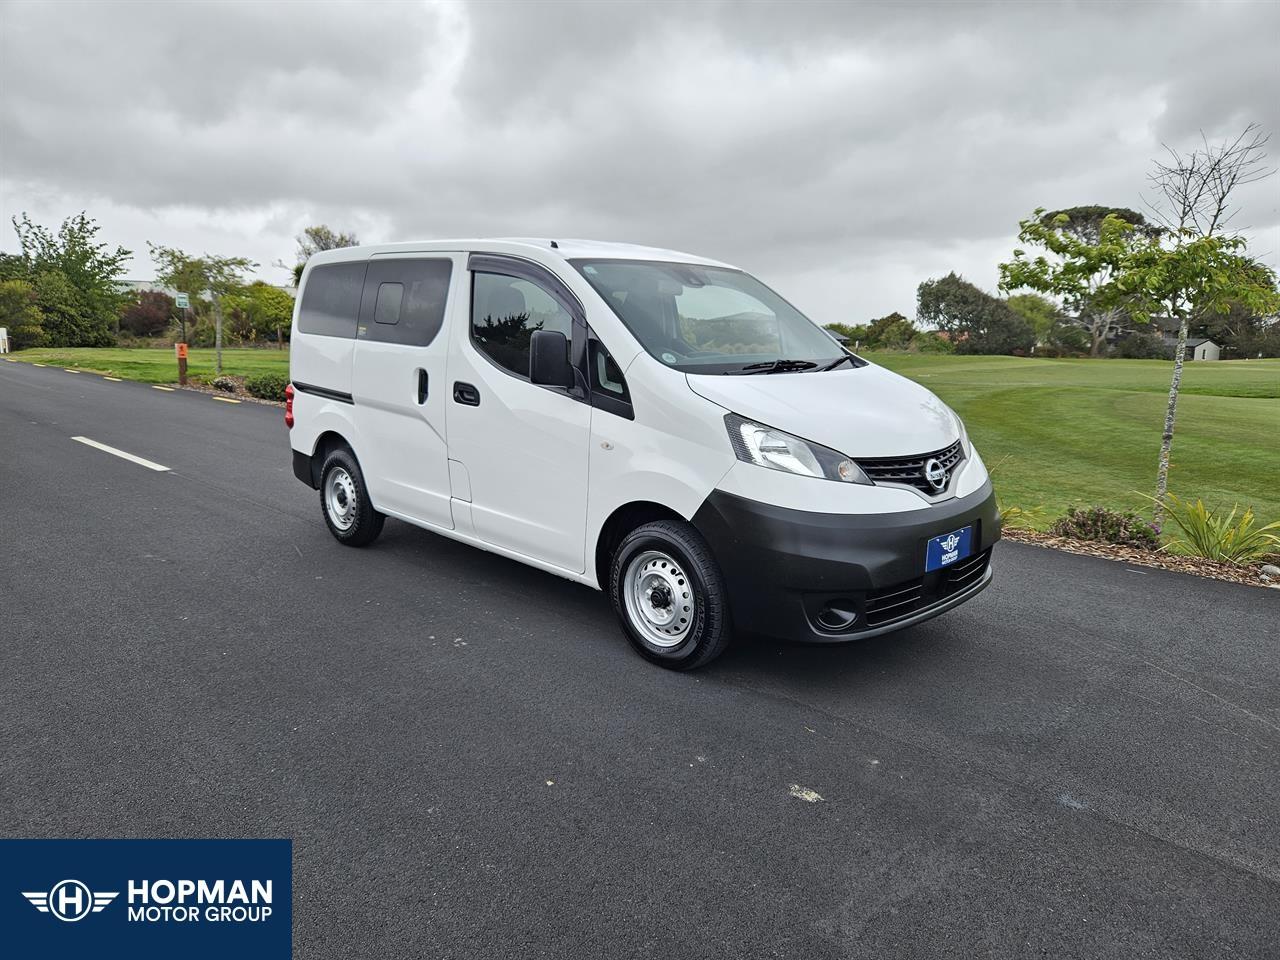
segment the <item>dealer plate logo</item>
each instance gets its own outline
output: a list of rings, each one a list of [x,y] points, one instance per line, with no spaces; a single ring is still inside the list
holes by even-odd
[[[91,891],[87,885],[77,880],[69,879],[58,883],[47,892],[33,892],[23,891],[23,895],[39,912],[51,914],[61,921],[75,922],[83,919],[91,913],[100,912],[118,896],[118,892]]]

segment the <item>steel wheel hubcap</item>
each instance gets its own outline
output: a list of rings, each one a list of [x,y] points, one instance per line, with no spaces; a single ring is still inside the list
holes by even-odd
[[[330,519],[337,528],[344,531],[350,529],[356,519],[356,493],[354,483],[349,473],[340,466],[330,472],[325,489],[325,503]]]
[[[643,551],[630,561],[624,575],[624,604],[631,624],[647,641],[660,648],[674,647],[686,639],[692,627],[696,610],[696,599],[689,579],[677,561],[663,551]]]

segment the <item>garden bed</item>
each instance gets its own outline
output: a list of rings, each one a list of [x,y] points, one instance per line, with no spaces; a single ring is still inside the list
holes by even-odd
[[[1280,589],[1280,578],[1270,580],[1261,573],[1262,564],[1239,566],[1155,550],[1146,550],[1094,541],[1063,537],[1026,529],[1006,529],[1002,531],[1002,538],[1012,541],[1053,548],[1073,553],[1249,585]]]

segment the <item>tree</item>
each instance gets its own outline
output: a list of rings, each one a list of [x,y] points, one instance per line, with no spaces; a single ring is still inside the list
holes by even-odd
[[[61,270],[49,269],[36,274],[32,283],[41,313],[46,345],[54,346],[111,346],[114,342],[114,323],[104,323],[91,314],[80,291]]]
[[[1233,302],[1225,313],[1207,318],[1191,327],[1191,334],[1212,339],[1223,347],[1224,356],[1235,359],[1261,357],[1280,357],[1280,315],[1262,315],[1237,302]]]
[[[166,330],[174,316],[175,307],[173,298],[160,291],[143,291],[138,294],[136,299],[123,305],[120,315],[120,328],[137,337],[152,337]]]
[[[859,348],[864,349],[869,349],[868,325],[858,324],[829,323],[825,327],[826,329],[843,336],[847,338],[849,349]]]
[[[288,327],[292,319],[294,301],[287,291],[261,281],[255,281],[238,292],[223,298],[224,310],[229,321],[232,335],[239,340],[253,342],[261,335]]]
[[[259,265],[245,257],[223,257],[207,254],[200,257],[193,257],[180,250],[149,244],[152,259],[156,265],[156,279],[161,285],[191,295],[193,305],[206,295],[214,313],[215,325],[216,373],[222,373],[222,298],[239,290],[243,285],[245,273],[253,270]]]
[[[1148,300],[1160,304],[1179,327],[1157,471],[1154,525],[1158,530],[1162,524],[1170,455],[1189,327],[1191,320],[1229,312],[1233,301],[1258,314],[1280,312],[1274,277],[1264,278],[1257,264],[1245,255],[1245,240],[1229,228],[1237,212],[1236,189],[1269,176],[1276,171],[1266,167],[1268,136],[1263,134],[1257,124],[1249,124],[1237,137],[1214,146],[1202,137],[1202,146],[1184,154],[1166,146],[1168,161],[1157,162],[1149,178],[1156,195],[1150,205],[1164,232],[1160,242],[1149,244],[1134,283]]]
[[[22,255],[0,253],[0,281],[15,280],[30,280]]]
[[[1003,301],[986,293],[953,272],[940,279],[930,279],[920,284],[918,290],[917,321],[933,326],[947,335],[959,354],[998,354],[1029,353],[1035,344],[1035,335],[1030,325]]]
[[[1047,344],[1052,332],[1063,317],[1057,305],[1045,297],[1036,294],[1028,293],[1011,296],[1006,299],[1009,307],[1029,324],[1036,335],[1037,345]]]
[[[296,261],[292,269],[294,286],[298,287],[306,263],[315,253],[328,250],[357,246],[359,241],[354,233],[349,234],[335,231],[326,225],[321,224],[305,228],[303,233],[296,237],[297,245]]]
[[[120,246],[111,251],[107,244],[96,242],[100,226],[83,212],[63,221],[56,234],[32,221],[25,213],[11,221],[19,239],[24,277],[34,286],[43,313],[57,315],[44,325],[50,345],[94,346],[112,343],[119,308],[125,299],[122,282],[125,265],[132,253]]]
[[[1126,208],[1087,206],[1046,213],[1042,208],[1020,223],[1019,243],[1044,248],[1052,257],[1040,255],[1030,260],[1022,249],[1015,250],[1011,262],[1000,264],[1001,290],[1027,289],[1060,297],[1074,310],[1090,337],[1090,356],[1099,356],[1118,323],[1128,314],[1128,306],[1114,281],[1132,249],[1158,234],[1140,214]]]
[[[910,343],[917,332],[914,324],[899,312],[895,311],[890,314],[872,321],[868,326],[866,338],[868,346],[873,349],[905,349]]]
[[[15,349],[44,346],[46,339],[43,327],[43,315],[38,305],[35,290],[30,283],[22,279],[0,280],[0,326],[6,327],[11,341]]]

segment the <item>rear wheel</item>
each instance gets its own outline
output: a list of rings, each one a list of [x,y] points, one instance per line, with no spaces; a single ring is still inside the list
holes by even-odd
[[[329,530],[338,541],[348,546],[365,546],[377,538],[383,527],[385,516],[373,509],[369,500],[362,473],[354,455],[344,447],[329,452],[324,461],[321,472],[320,495],[322,511]]]
[[[648,660],[670,669],[693,669],[709,662],[723,651],[733,635],[722,574],[705,542],[693,527],[681,521],[663,520],[643,524],[625,537],[616,550],[611,567],[609,591],[625,635],[637,651]]]

